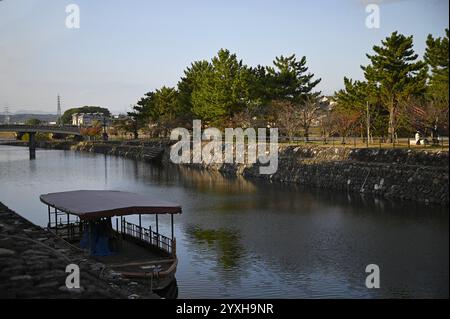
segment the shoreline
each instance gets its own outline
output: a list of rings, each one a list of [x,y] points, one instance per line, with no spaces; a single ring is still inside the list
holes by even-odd
[[[422,202],[422,203],[449,206],[449,152],[440,150],[432,151],[401,149],[381,149],[375,148],[359,149],[332,147],[306,146],[280,146],[278,171],[272,175],[259,175],[259,164],[177,164],[201,170],[217,171],[225,175],[240,175],[246,178],[262,180],[270,183],[277,182],[288,184],[294,184],[316,188],[365,194],[385,199]],[[135,160],[161,163],[165,165],[178,165],[171,163],[169,156],[171,143],[162,141],[118,141],[102,142],[43,141],[36,143],[38,147],[44,149],[53,149],[78,151],[113,155]],[[21,146],[27,146],[25,142],[10,142],[2,145]]]
[[[161,299],[144,284],[122,278],[102,264],[78,250],[47,230],[32,223],[0,202],[0,298],[11,299],[15,298],[38,299],[42,298],[61,299],[134,299],[140,298],[147,299]],[[65,284],[68,274],[65,267],[70,264],[77,264],[80,268],[80,289],[68,289]]]

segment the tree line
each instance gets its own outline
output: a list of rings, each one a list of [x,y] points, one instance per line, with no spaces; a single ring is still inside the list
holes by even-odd
[[[133,133],[136,139],[141,131],[153,136],[167,136],[173,127],[191,127],[193,119],[200,119],[205,126],[223,127],[277,127],[289,138],[301,134],[308,139],[312,126],[319,127],[322,136],[358,134],[365,136],[368,124],[372,135],[383,136],[394,139],[399,135],[410,134],[418,130],[424,133],[448,134],[448,28],[444,37],[427,36],[425,56],[421,60],[413,48],[413,37],[394,32],[373,49],[373,53],[367,55],[370,64],[361,67],[364,73],[364,80],[356,81],[344,77],[344,87],[329,98],[335,102],[330,110],[321,101],[321,92],[316,89],[321,80],[308,70],[306,57],[293,55],[276,57],[272,65],[251,67],[246,65],[228,50],[222,49],[210,60],[195,61],[188,67],[175,87],[163,87],[145,94],[133,107],[127,118],[117,120],[114,127],[120,131]]]
[[[73,114],[82,113],[100,113],[104,115],[105,117],[109,118],[111,115],[110,111],[106,108],[97,106],[83,106],[81,107],[77,107],[68,109],[64,112],[59,120],[62,124],[68,125],[72,124],[72,116]]]
[[[227,49],[221,49],[216,56],[209,61],[204,60],[193,62],[184,72],[183,76],[175,87],[164,87],[147,93],[142,97],[128,114],[128,118],[120,120],[116,123],[116,127],[124,131],[133,132],[137,139],[139,130],[155,136],[167,135],[173,127],[191,127],[193,119],[201,119],[204,126],[212,126],[220,128],[229,127],[256,127],[277,126],[279,120],[289,108],[294,107],[300,109],[318,98],[321,92],[314,89],[321,80],[308,71],[306,57],[297,58],[296,55],[276,57],[272,66],[261,66],[251,67],[246,65]]]
[[[394,32],[380,44],[373,47],[374,54],[367,54],[370,64],[361,67],[364,72],[364,80],[360,81],[344,78],[344,88],[335,93],[335,99],[337,103],[335,113],[342,113],[349,119],[345,126],[363,131],[369,118],[371,130],[375,136],[387,136],[391,142],[399,135],[406,136],[418,131],[426,135],[448,135],[449,83],[449,30],[445,29],[445,36],[436,38],[429,34],[426,43],[426,50],[422,60],[413,50],[413,37],[404,35]]]

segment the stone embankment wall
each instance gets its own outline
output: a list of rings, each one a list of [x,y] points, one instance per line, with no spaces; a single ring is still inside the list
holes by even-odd
[[[410,200],[434,204],[449,205],[449,151],[417,151],[405,149],[355,149],[339,147],[309,146],[280,146],[279,151],[279,161],[277,173],[270,175],[260,175],[258,164],[187,164],[202,169],[216,170],[225,174],[240,175],[249,178],[259,178],[273,182],[294,183],[316,187],[368,194],[391,199]],[[168,161],[167,152],[164,158]]]
[[[414,151],[402,149],[394,150],[333,148],[313,147],[306,148],[294,147],[288,147],[280,152],[279,165],[277,173],[271,176],[260,175],[256,167],[247,167],[242,170],[243,176],[252,176],[285,182],[299,183],[316,187],[334,189],[375,195],[387,198],[419,201],[429,203],[448,205],[449,199],[449,187],[448,152],[436,152]]]
[[[60,141],[42,141],[37,143],[37,147],[41,148],[50,149],[71,150],[105,154],[119,156],[136,160],[151,161],[161,161],[163,153],[169,144],[166,142],[153,141],[145,142],[136,142],[132,141],[124,142],[82,142]]]
[[[260,175],[258,164],[183,164],[201,169],[214,170],[227,174],[240,175],[250,178],[259,178],[274,182],[296,183],[321,188],[333,189],[374,195],[386,198],[417,201],[436,204],[449,205],[449,152],[436,150],[380,149],[355,149],[340,147],[310,146],[279,146],[279,163],[277,172],[272,175]],[[82,142],[78,143],[68,142],[41,142],[38,147],[94,152],[122,156],[128,158],[147,161],[161,161],[166,164],[170,163],[170,143],[166,142]]]

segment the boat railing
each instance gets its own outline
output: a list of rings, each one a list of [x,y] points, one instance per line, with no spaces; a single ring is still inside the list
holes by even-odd
[[[51,221],[47,223],[47,228],[63,239],[69,241],[76,241],[81,239],[83,231],[83,223],[78,220],[68,220],[64,224],[61,220],[58,222]]]
[[[176,254],[176,244],[175,239],[172,239],[156,232],[152,231],[151,227],[147,228],[122,220],[121,227],[121,231],[122,233],[142,241],[158,248],[164,251],[173,256],[177,255]]]

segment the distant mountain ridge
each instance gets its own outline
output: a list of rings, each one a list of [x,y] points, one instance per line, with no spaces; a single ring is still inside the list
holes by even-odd
[[[44,122],[55,122],[57,119],[57,115],[55,114],[41,113],[21,113],[19,114],[15,113],[9,115],[10,120],[8,121],[12,124],[22,124],[26,122],[27,120],[32,119],[38,119]],[[4,124],[5,122],[5,116],[4,114],[0,114],[0,124]]]
[[[11,114],[16,115],[33,115],[37,114],[42,115],[55,115],[56,113],[49,112],[47,111],[31,110],[21,109],[23,110],[14,111],[16,112],[11,111],[10,110]]]

